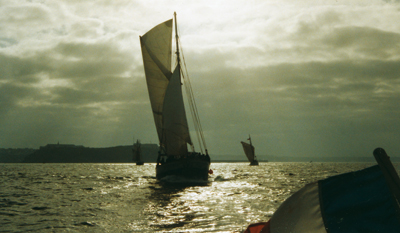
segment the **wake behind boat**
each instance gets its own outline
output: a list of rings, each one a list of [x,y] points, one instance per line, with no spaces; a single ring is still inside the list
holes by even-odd
[[[250,165],[259,165],[258,161],[255,155],[255,149],[253,145],[252,144],[250,134],[248,139],[249,141],[249,143],[248,143],[241,141],[241,143],[243,147],[243,149],[250,163]]]
[[[167,176],[178,176],[191,179],[198,179],[207,180],[210,163],[210,158],[207,151],[203,134],[187,71],[181,68],[186,66],[183,59],[181,61],[179,46],[179,39],[177,31],[176,13],[174,13],[175,22],[176,56],[176,65],[172,73],[172,37],[173,19],[168,20],[156,26],[141,37],[140,38],[144,67],[147,85],[154,119],[158,135],[160,148],[156,168],[156,174],[157,180]],[[196,132],[199,140],[200,152],[195,152],[193,143],[190,136],[181,87],[184,84]],[[191,152],[187,149],[189,144]]]

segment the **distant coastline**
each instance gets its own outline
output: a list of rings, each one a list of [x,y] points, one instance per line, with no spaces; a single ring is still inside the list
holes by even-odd
[[[24,159],[27,156],[35,152],[38,149],[26,148],[0,148],[0,163],[21,163]]]
[[[38,149],[28,149],[30,148],[22,149],[0,149],[0,163],[133,163],[133,152],[132,154],[133,145],[98,148],[85,147],[81,145],[65,144],[49,144],[45,146],[42,146]],[[156,162],[158,151],[158,146],[155,144],[142,144],[142,150],[144,162]]]
[[[26,148],[0,148],[0,163],[133,163],[133,155],[132,153],[133,145],[118,146],[112,147],[96,148],[86,147],[81,145],[67,144],[49,144],[38,149]],[[375,163],[373,156],[359,157],[286,157],[270,155],[258,155],[259,161],[262,162],[370,162]],[[142,148],[143,158],[145,163],[156,163],[158,152],[158,145],[150,143],[146,144],[144,143]],[[245,155],[211,155],[212,162],[247,162]],[[391,162],[400,162],[400,158],[396,157],[391,157]]]

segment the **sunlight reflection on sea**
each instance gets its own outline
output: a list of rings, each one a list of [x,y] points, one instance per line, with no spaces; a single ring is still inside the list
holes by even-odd
[[[131,164],[0,164],[0,230],[4,232],[23,232],[27,231],[56,232],[74,231],[79,232],[235,232],[241,232],[251,223],[268,220],[281,203],[288,197],[307,183],[342,173],[361,169],[374,165],[374,163],[260,163],[260,166],[250,166],[246,163],[212,163],[211,168],[215,172],[209,177],[209,182],[186,187],[178,183],[173,185],[160,182],[155,179],[155,164],[146,164],[142,167]],[[396,164],[396,170],[400,167]]]

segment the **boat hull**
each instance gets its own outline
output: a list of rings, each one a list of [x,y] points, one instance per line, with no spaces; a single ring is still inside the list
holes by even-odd
[[[258,161],[257,160],[253,160],[250,164],[251,166],[258,165],[259,165]]]
[[[156,165],[156,178],[160,180],[161,179],[167,176],[177,176],[182,177],[186,179],[193,179],[208,180],[209,166],[210,168],[210,162],[203,159],[183,158],[172,161]]]

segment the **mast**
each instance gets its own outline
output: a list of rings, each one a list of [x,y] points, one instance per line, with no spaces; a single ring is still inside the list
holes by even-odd
[[[174,12],[175,26],[175,31],[176,45],[176,49],[177,61],[179,67],[180,64],[180,59],[179,46],[178,42],[179,38],[178,36],[177,25],[176,12]]]

